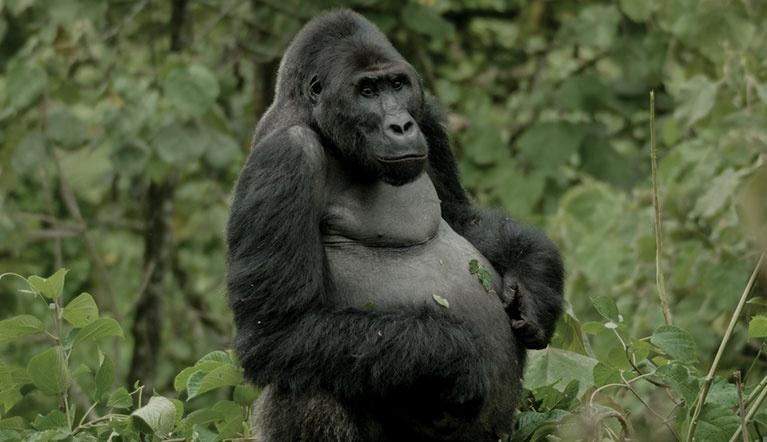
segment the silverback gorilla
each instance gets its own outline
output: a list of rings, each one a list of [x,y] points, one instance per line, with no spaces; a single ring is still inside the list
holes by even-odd
[[[237,328],[236,347],[248,380],[267,387],[255,405],[254,421],[260,441],[491,441],[511,432],[513,414],[519,397],[526,348],[543,348],[548,344],[562,307],[563,266],[557,249],[544,235],[499,213],[475,209],[460,183],[438,102],[424,93],[419,76],[375,26],[357,13],[344,10],[331,12],[309,21],[287,50],[279,68],[275,100],[257,126],[251,152],[237,183],[228,226],[228,288]]]

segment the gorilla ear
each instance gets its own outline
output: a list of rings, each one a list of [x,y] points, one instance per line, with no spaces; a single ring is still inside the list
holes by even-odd
[[[322,90],[322,86],[319,80],[317,75],[315,75],[310,79],[309,86],[309,97],[314,104],[317,100]]]

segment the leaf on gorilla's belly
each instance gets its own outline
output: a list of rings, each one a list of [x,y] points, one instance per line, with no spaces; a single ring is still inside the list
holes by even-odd
[[[435,294],[433,294],[433,299],[439,304],[446,308],[449,308],[449,301],[443,297],[439,295]]]
[[[469,273],[476,275],[486,292],[491,293],[495,293],[492,287],[492,278],[490,272],[483,266],[479,263],[477,259],[471,259],[469,262]]]

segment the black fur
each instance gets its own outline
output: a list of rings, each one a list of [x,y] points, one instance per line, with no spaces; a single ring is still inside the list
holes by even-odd
[[[411,69],[376,27],[352,11],[336,11],[312,20],[296,38],[282,60],[275,101],[257,126],[252,151],[236,185],[227,233],[228,253],[228,290],[237,328],[236,349],[249,381],[270,386],[257,417],[264,440],[493,440],[510,427],[512,415],[481,422],[477,415],[488,399],[490,371],[494,373],[477,332],[449,310],[407,305],[369,309],[339,305],[323,242],[323,209],[328,199],[327,155],[335,157],[362,182],[382,180],[398,186],[411,181],[418,175],[409,171],[397,176],[381,165],[372,154],[378,116],[356,111],[344,80],[367,66],[394,61]],[[498,213],[475,209],[461,185],[437,101],[423,96],[418,77],[412,74],[413,94],[406,103],[429,148],[427,169],[441,202],[442,216],[456,232],[470,241],[503,276],[505,304],[518,339],[530,348],[547,345],[561,310],[563,271],[557,248],[543,235]],[[521,368],[525,351],[512,339],[513,354]]]

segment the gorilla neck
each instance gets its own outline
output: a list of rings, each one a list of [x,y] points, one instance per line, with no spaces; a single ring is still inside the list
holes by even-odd
[[[436,235],[441,219],[440,203],[433,185],[427,174],[423,173],[412,182],[399,186],[394,186],[379,180],[363,182],[350,175],[337,159],[330,157],[328,163],[326,202],[322,227],[323,239],[326,244],[357,244],[376,247],[406,247],[427,242]]]

